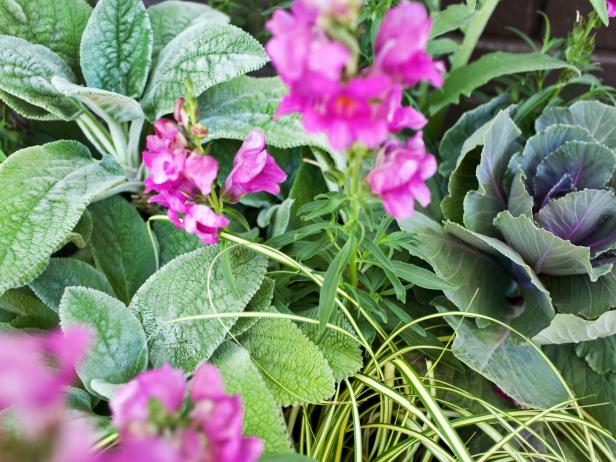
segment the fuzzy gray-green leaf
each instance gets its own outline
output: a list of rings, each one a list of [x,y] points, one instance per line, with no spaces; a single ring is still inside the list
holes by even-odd
[[[152,120],[173,111],[176,100],[186,92],[184,82],[186,78],[191,78],[194,90],[194,95],[198,96],[210,87],[261,67],[268,61],[261,45],[247,33],[236,27],[227,24],[200,22],[193,25],[180,34],[163,49],[154,68],[142,101],[143,107],[149,119]]]
[[[229,284],[225,281],[220,258],[216,259],[219,252],[219,246],[208,246],[176,258],[150,277],[133,298],[131,307],[141,319],[149,339],[151,361],[156,367],[166,363],[191,371],[201,362],[207,360],[224,339],[237,318],[215,318],[184,321],[179,319],[187,316],[210,315],[241,312],[260,286],[266,271],[266,259],[244,248],[235,247],[228,252],[236,283],[238,296],[234,295]]]
[[[79,114],[79,109],[71,99],[67,98],[57,91],[50,81],[55,76],[60,76],[69,81],[75,81],[75,75],[68,65],[56,53],[41,45],[36,45],[19,38],[7,36],[0,36],[0,68],[4,69],[0,83],[0,90],[10,96],[3,98],[7,104],[13,107],[16,111],[25,108],[24,115],[33,116],[38,119],[56,119],[69,120],[75,118]]]
[[[72,231],[89,203],[126,180],[118,164],[108,158],[99,161],[93,160],[86,146],[70,141],[61,141],[21,150],[0,165],[0,263],[0,294],[9,288],[23,285],[31,281],[45,269],[49,257]]]
[[[97,290],[80,287],[71,287],[66,290],[60,304],[60,315],[62,328],[66,329],[76,325],[89,327],[94,335],[93,342],[84,361],[77,368],[78,373],[85,386],[89,389],[92,380],[96,379],[115,384],[126,383],[148,366],[148,353],[145,334],[138,320],[128,308],[117,299]]]
[[[106,90],[135,98],[140,97],[145,87],[151,63],[153,37],[149,16],[141,0],[100,0],[94,9],[83,35],[81,45],[81,66],[87,86]]]

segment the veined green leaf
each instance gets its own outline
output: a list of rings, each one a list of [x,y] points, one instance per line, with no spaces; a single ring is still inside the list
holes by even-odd
[[[226,393],[240,394],[245,411],[244,420],[244,434],[258,436],[264,441],[266,454],[285,454],[291,452],[290,442],[283,416],[272,395],[258,369],[252,362],[247,350],[231,342],[224,342],[216,351],[211,361],[219,370],[224,380]]]
[[[154,5],[148,9],[154,38],[153,47],[153,59],[155,60],[164,47],[178,35],[190,26],[197,22],[229,23],[230,19],[227,15],[206,5],[189,1],[167,0],[167,1]]]
[[[34,293],[48,306],[56,312],[59,308],[60,302],[66,288],[73,286],[91,288],[100,291],[109,295],[114,295],[113,289],[103,274],[93,267],[82,261],[70,258],[51,258],[47,267],[43,273],[36,279],[29,284]]]
[[[616,306],[616,271],[613,270],[593,283],[587,275],[565,276],[544,276],[542,280],[550,293],[555,305],[561,313],[575,314],[591,319],[596,318]]]
[[[351,236],[342,248],[337,254],[330,264],[327,271],[324,276],[324,282],[321,288],[319,300],[319,331],[321,336],[325,333],[326,325],[332,317],[336,309],[335,299],[337,291],[343,272],[347,265],[350,259],[352,254],[355,250],[355,237]]]
[[[89,20],[81,41],[81,66],[87,86],[106,90],[135,98],[140,97],[145,87],[151,63],[153,36],[149,17],[141,0],[99,0]]]
[[[91,246],[96,265],[107,277],[115,292],[121,300],[128,304],[134,294],[151,274],[156,271],[155,253],[145,223],[135,208],[120,196],[116,196],[94,204],[89,209],[93,216],[94,224]]]
[[[200,22],[188,28],[169,43],[160,54],[142,101],[143,108],[150,120],[172,112],[177,99],[185,93],[184,80],[189,77],[192,81],[195,95],[198,96],[210,87],[261,67],[267,62],[267,58],[260,44],[248,34],[237,27],[225,24]]]
[[[77,99],[83,103],[98,116],[105,120],[109,119],[119,122],[129,122],[136,119],[144,118],[144,114],[138,102],[131,98],[123,95],[96,88],[85,87],[71,83],[60,77],[54,77],[51,82],[59,92],[68,97],[72,97]]]
[[[274,293],[275,282],[272,278],[265,277],[260,287],[248,303],[244,311],[255,312],[263,312],[270,311],[272,306],[272,301]],[[231,336],[238,336],[242,334],[252,327],[260,319],[255,317],[245,317],[243,318],[239,318],[235,324],[231,329]]]
[[[177,257],[184,254],[189,253],[205,246],[196,235],[189,233],[182,229],[177,228],[172,222],[162,221],[155,221],[153,225],[154,230],[159,246],[159,260],[160,266],[163,266]]]
[[[44,45],[56,53],[75,71],[79,71],[79,53],[81,38],[92,10],[89,4],[84,0],[68,0],[60,2],[56,0],[0,0],[0,35],[8,35],[18,37],[36,44]]]
[[[217,314],[241,312],[261,285],[266,269],[266,258],[243,248],[235,247],[228,250],[239,296],[234,296],[224,277],[218,246],[208,246],[177,258],[170,262],[148,279],[134,297],[130,306],[140,317],[149,340],[151,362],[158,367],[166,362],[190,372],[201,362],[207,360],[224,339],[237,318],[233,317],[215,318]],[[211,315],[208,319],[181,320],[183,317]]]
[[[0,294],[9,288],[23,285],[31,281],[45,269],[49,257],[67,238],[77,223],[89,203],[97,199],[125,180],[122,169],[108,156],[101,161],[95,161],[85,146],[75,142],[60,141],[21,150],[0,165],[0,222],[0,272],[3,276],[0,282]]]
[[[543,345],[585,342],[614,335],[616,335],[616,311],[610,311],[605,313],[595,320],[587,320],[571,314],[557,314],[550,325],[533,338],[534,343]]]
[[[77,325],[90,327],[94,335],[93,344],[89,350],[86,359],[76,368],[79,376],[86,387],[90,390],[91,382],[96,379],[115,384],[122,384],[127,382],[140,372],[146,369],[148,362],[148,352],[145,334],[137,318],[118,300],[102,292],[92,289],[80,287],[71,287],[66,289],[60,304],[60,315],[62,328],[66,329]]]
[[[75,75],[68,65],[55,53],[42,45],[36,45],[19,38],[7,36],[0,36],[0,67],[4,69],[0,83],[0,91],[10,96],[2,98],[17,111],[26,108],[25,115],[46,120],[54,118],[65,120],[69,120],[77,116],[79,109],[72,100],[65,97],[55,89],[50,80],[55,76],[60,76],[70,81],[75,81]],[[16,99],[24,102],[15,104]]]
[[[249,351],[251,359],[261,372],[279,405],[285,406],[311,402],[315,403],[334,395],[334,377],[326,359],[316,345],[291,321],[284,319],[262,319],[238,339],[240,344]]]
[[[537,53],[520,53],[496,52],[485,55],[476,61],[472,63],[454,70],[449,75],[443,88],[435,93],[430,102],[430,113],[434,114],[449,105],[458,103],[462,95],[471,96],[473,91],[487,83],[491,80],[502,76],[520,73],[558,69],[569,67],[565,62],[545,54]]]
[[[275,113],[282,98],[287,94],[288,90],[278,77],[264,78],[257,78],[246,76],[242,76],[227,82],[222,83],[208,90],[199,98],[202,120],[209,130],[208,139],[216,139],[225,138],[243,140],[253,129],[258,128],[262,129],[266,135],[268,145],[286,149],[301,146],[312,146],[331,152],[331,148],[323,135],[306,133],[297,115],[290,115],[274,120]]]

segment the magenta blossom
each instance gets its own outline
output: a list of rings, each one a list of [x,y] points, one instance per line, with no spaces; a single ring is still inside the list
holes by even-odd
[[[113,424],[122,431],[135,431],[128,426],[147,423],[150,417],[150,401],[154,399],[159,401],[166,411],[172,414],[178,412],[183,403],[186,387],[184,376],[181,370],[173,369],[168,365],[164,365],[160,368],[142,373],[130,382],[118,389],[110,403],[110,407],[113,414]]]
[[[616,17],[616,0],[607,0],[608,14],[611,17]]]
[[[65,389],[75,378],[75,364],[83,359],[91,338],[89,331],[83,328],[72,328],[63,333],[58,331],[45,335],[30,335],[5,333],[0,335],[0,411],[10,408],[10,413],[16,417],[24,431],[35,434],[50,426],[56,425],[62,418],[65,401]]]
[[[200,204],[190,204],[187,208],[182,221],[184,229],[190,233],[195,234],[206,244],[216,244],[218,241],[218,235],[221,229],[229,225],[229,220],[225,217],[217,214],[211,210],[208,206]]]
[[[435,174],[437,166],[435,158],[430,154],[426,153],[421,131],[405,144],[397,140],[389,141],[379,155],[374,167],[369,173],[366,180],[371,189],[372,193],[381,197],[386,212],[399,220],[410,217],[413,213],[415,200],[425,207],[431,202],[431,193],[425,181]]]
[[[248,135],[233,160],[233,168],[226,180],[224,186],[224,194],[233,202],[237,202],[246,194],[264,191],[274,195],[280,192],[279,184],[285,181],[287,177],[286,173],[276,164],[275,160],[266,150],[266,143],[265,134],[260,130],[253,130]]]
[[[173,369],[166,364],[162,368],[143,373],[119,390],[111,402],[114,423],[120,427],[120,447],[101,462],[151,462],[256,462],[263,452],[263,443],[257,438],[243,436],[243,407],[239,397],[225,394],[223,381],[215,367],[204,363],[196,371],[191,384],[189,398],[185,399],[187,386],[181,370]],[[161,420],[159,415],[149,415],[155,401],[169,413],[168,418]],[[186,400],[186,407],[181,406]]]
[[[147,137],[147,149],[143,154],[143,160],[146,166],[151,173],[151,178],[153,185],[161,185],[178,180],[183,170],[187,155],[186,147],[187,143],[185,139],[180,133],[176,124],[169,120],[165,119],[159,119],[154,123],[155,134]]]
[[[413,86],[422,81],[427,81],[437,87],[441,87],[443,83],[444,63],[435,61],[425,52],[432,27],[432,23],[429,17],[425,6],[419,3],[403,0],[400,5],[389,10],[386,14],[380,27],[375,43],[376,67],[395,80],[400,82],[407,86]]]

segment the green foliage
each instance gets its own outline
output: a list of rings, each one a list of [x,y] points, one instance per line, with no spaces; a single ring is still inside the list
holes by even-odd
[[[59,55],[75,72],[79,72],[79,52],[81,37],[91,13],[92,9],[84,0],[67,0],[60,3],[56,0],[1,0],[0,5],[0,35],[10,35],[26,40],[31,43],[45,46]]]
[[[285,406],[303,403],[315,403],[330,397],[334,394],[334,380],[333,373],[324,355],[314,343],[291,321],[282,319],[263,319],[258,322],[247,332],[238,339],[240,344],[249,351],[252,360],[261,372],[278,405]]]
[[[159,247],[159,263],[161,267],[181,255],[194,251],[204,246],[204,245],[196,235],[187,233],[183,230],[179,229],[169,221],[155,221],[153,226]]]
[[[234,293],[225,279],[219,256],[219,247],[209,246],[176,258],[153,275],[141,288],[133,298],[130,307],[141,320],[148,338],[151,362],[157,367],[166,362],[190,372],[201,362],[207,360],[224,339],[227,333],[236,321],[237,317],[215,317],[221,314],[242,312],[261,284],[265,273],[266,260],[243,248],[232,248],[228,252],[238,293]],[[209,318],[199,319],[199,315],[209,315]],[[195,317],[195,319],[182,319],[187,317]]]
[[[86,83],[90,87],[102,89],[132,97],[139,97],[144,90],[150,68],[153,42],[153,35],[149,17],[141,0],[100,0],[91,15],[81,41],[81,66]]]
[[[0,181],[3,186],[0,195],[0,272],[3,276],[0,286],[0,294],[7,289],[28,283],[45,269],[50,255],[63,245],[89,203],[98,199],[123,182],[124,178],[117,164],[108,158],[98,161],[94,160],[86,147],[75,142],[61,141],[37,147],[28,148],[14,154],[0,165]],[[28,185],[27,189],[22,188],[24,184]]]
[[[67,329],[78,324],[90,327],[95,338],[84,362],[77,366],[77,373],[87,389],[92,391],[91,384],[93,380],[102,380],[109,383],[118,384],[126,383],[138,373],[144,370],[148,363],[148,353],[145,333],[136,317],[118,300],[102,292],[84,287],[68,287],[65,292],[60,304],[60,315],[62,328]]]
[[[185,79],[190,78],[193,84],[195,94],[199,95],[210,87],[261,67],[267,60],[265,53],[257,41],[236,27],[227,24],[200,22],[182,32],[161,51],[144,95],[142,103],[145,112],[151,120],[172,112],[177,98],[185,93],[184,86]]]
[[[156,269],[155,251],[149,236],[145,223],[135,208],[119,196],[115,196],[103,201],[91,205],[89,209],[92,214],[94,222],[94,229],[92,237],[91,248],[97,268],[105,274],[115,292],[124,303],[128,304],[135,293],[145,281]]]
[[[58,311],[62,297],[66,288],[74,286],[90,288],[100,291],[109,295],[114,295],[113,289],[104,275],[93,267],[82,261],[71,258],[51,258],[47,267],[43,273],[28,285],[41,300],[54,311]]]

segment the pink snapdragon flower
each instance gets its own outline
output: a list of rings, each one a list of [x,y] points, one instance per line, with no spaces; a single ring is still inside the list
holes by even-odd
[[[274,195],[281,193],[279,184],[285,181],[287,177],[286,173],[278,166],[275,160],[266,150],[266,140],[265,135],[262,131],[257,129],[249,133],[233,160],[233,168],[226,180],[224,186],[224,193],[231,202],[238,202],[245,194],[260,192],[267,192]]]
[[[186,211],[182,220],[182,224],[185,230],[190,233],[195,234],[200,238],[203,243],[208,244],[216,244],[218,241],[218,235],[221,229],[229,225],[229,220],[225,217],[217,214],[211,210],[208,206],[200,204],[191,204],[186,207]]]
[[[208,364],[203,364],[195,371],[187,400],[186,393],[187,387],[182,371],[166,365],[159,369],[143,373],[120,389],[110,403],[113,414],[113,422],[120,426],[121,443],[119,449],[104,458],[104,462],[154,461],[159,462],[255,462],[263,452],[263,443],[257,438],[243,436],[243,407],[239,397],[225,394],[223,381],[217,369]],[[151,415],[154,401],[169,414],[163,419],[158,415]]]
[[[431,193],[425,181],[435,174],[437,167],[435,157],[426,152],[421,132],[419,132],[405,144],[397,140],[392,140],[388,142],[378,156],[374,167],[367,176],[366,180],[373,193],[381,197],[386,212],[399,220],[410,217],[414,212],[414,201],[419,202],[424,208],[430,203]]]
[[[607,0],[608,14],[611,17],[616,17],[616,0]]]
[[[0,334],[0,411],[10,407],[10,413],[16,417],[24,431],[36,434],[59,422],[62,417],[66,398],[65,389],[76,378],[74,366],[83,358],[90,341],[90,332],[83,328],[73,328],[64,333],[54,332],[46,335]],[[50,359],[54,364],[50,365]]]
[[[422,81],[427,81],[437,87],[441,87],[443,83],[444,64],[439,61],[433,61],[432,57],[426,53],[427,45],[432,27],[432,23],[429,17],[425,6],[420,3],[403,0],[400,5],[389,10],[382,21],[375,43],[375,67],[395,80],[407,86],[413,86]]]

